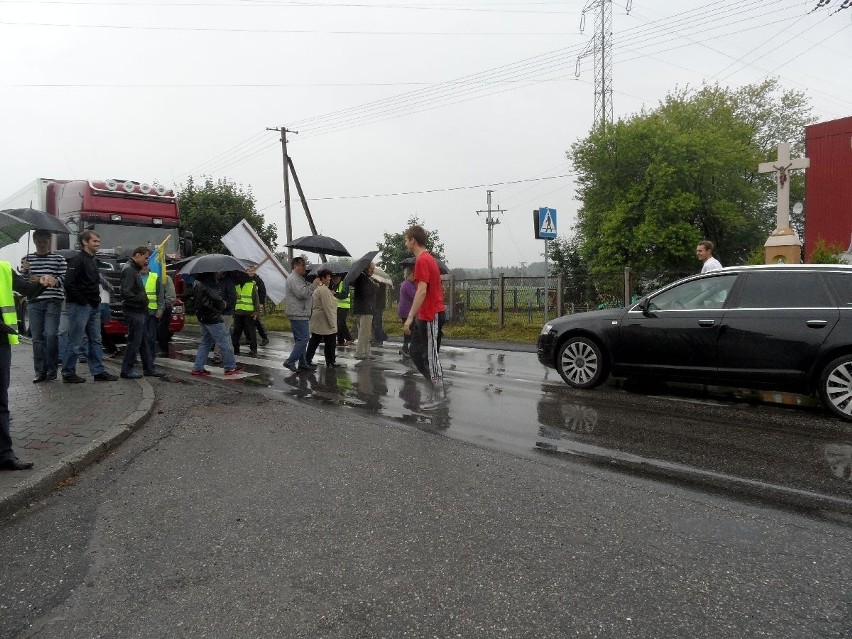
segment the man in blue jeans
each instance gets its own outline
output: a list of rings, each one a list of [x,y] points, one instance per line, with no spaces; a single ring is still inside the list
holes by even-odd
[[[223,320],[222,312],[227,306],[216,283],[216,274],[204,273],[198,276],[193,284],[193,296],[195,301],[196,313],[201,330],[201,337],[191,375],[205,377],[212,374],[205,367],[208,355],[214,345],[219,346],[222,356],[225,377],[237,375],[246,369],[236,363],[230,336]]]
[[[100,313],[100,273],[94,256],[100,245],[100,237],[95,231],[87,230],[81,234],[82,250],[69,260],[65,279],[66,311],[68,322],[68,343],[63,358],[62,375],[64,383],[85,383],[85,379],[76,374],[77,354],[82,342],[84,334],[88,339],[88,367],[95,381],[116,381],[118,377],[107,372],[103,364]]]
[[[304,278],[306,267],[304,257],[295,257],[291,262],[291,271],[286,281],[286,291],[285,314],[290,320],[294,341],[294,348],[283,366],[294,372],[313,370],[317,365],[308,364],[306,358],[306,352],[310,337],[309,323],[312,309],[312,295],[315,288],[314,284],[308,284]]]
[[[67,265],[64,257],[50,250],[52,234],[48,231],[37,230],[32,234],[36,250],[24,257],[19,271],[31,282],[36,282],[43,276],[51,276],[53,284],[45,289],[38,297],[28,302],[27,309],[32,340],[35,375],[33,383],[56,380],[59,357],[58,334],[64,296],[62,284],[66,271]]]

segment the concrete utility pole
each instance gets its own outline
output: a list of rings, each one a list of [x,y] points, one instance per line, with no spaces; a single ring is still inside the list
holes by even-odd
[[[494,190],[487,190],[487,210],[478,210],[476,214],[487,213],[486,221],[488,236],[488,261],[489,277],[493,279],[493,226],[500,223],[499,219],[492,218],[492,213],[504,213],[505,211],[499,208],[495,209],[492,209],[491,195]]]
[[[292,224],[290,194],[289,179],[289,167],[290,163],[287,148],[287,142],[286,133],[298,134],[298,132],[286,129],[284,126],[281,127],[266,128],[270,131],[276,131],[281,133],[281,137],[283,160],[283,174],[285,198],[285,226],[287,243],[292,242]],[[288,267],[293,258],[293,248],[288,246]]]

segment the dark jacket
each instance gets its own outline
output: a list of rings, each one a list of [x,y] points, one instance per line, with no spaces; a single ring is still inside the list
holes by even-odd
[[[259,275],[255,275],[253,279],[256,285],[261,306],[266,304],[267,294],[265,284]]]
[[[64,285],[67,302],[71,303],[96,307],[100,306],[100,292],[99,288],[100,274],[96,259],[82,249],[78,254],[68,260],[66,273],[64,281]]]
[[[223,314],[230,315],[234,314],[236,303],[236,292],[233,278],[230,274],[226,274],[217,280],[217,283],[221,298],[225,301],[225,306],[223,310]]]
[[[361,273],[355,280],[353,284],[354,296],[352,311],[354,315],[375,315],[376,299],[379,284],[365,273]]]
[[[123,270],[120,285],[120,297],[123,309],[128,312],[143,313],[147,312],[148,304],[148,299],[146,290],[141,278],[141,269],[131,258]]]
[[[192,289],[196,307],[196,315],[200,323],[205,324],[216,324],[223,323],[222,312],[225,308],[226,304],[222,297],[219,289],[216,283],[212,282],[208,279],[196,279]]]

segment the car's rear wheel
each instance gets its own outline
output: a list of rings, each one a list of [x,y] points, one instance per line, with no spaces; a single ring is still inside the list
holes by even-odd
[[[599,385],[605,381],[608,373],[601,348],[591,339],[584,337],[571,337],[559,349],[556,363],[556,367],[565,382],[574,388],[588,389]]]
[[[824,368],[820,378],[819,387],[819,394],[822,401],[827,408],[836,415],[845,420],[852,421],[852,353],[835,359]]]

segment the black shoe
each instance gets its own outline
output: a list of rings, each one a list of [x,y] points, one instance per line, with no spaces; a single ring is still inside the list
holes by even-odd
[[[315,364],[308,362],[306,365],[307,368],[311,370],[316,370],[318,366]],[[301,367],[299,368],[303,368],[305,367]]]
[[[269,343],[269,339],[265,338],[261,340],[260,346],[267,346]]]
[[[335,362],[331,362],[333,363],[327,363],[326,366],[329,367],[335,368],[338,367],[342,367],[340,366],[342,365]]]
[[[95,381],[114,381],[118,380],[118,377],[114,375],[107,372],[101,372],[103,373],[95,374],[93,377]]]
[[[11,458],[0,461],[0,471],[17,471],[29,469],[33,467],[35,463],[29,462],[23,462],[16,458]]]
[[[258,355],[258,354],[257,350],[250,350],[249,352],[249,356],[251,357],[255,357],[255,359]]]
[[[74,374],[69,376],[63,376],[63,383],[84,383],[87,381],[78,375]]]
[[[55,381],[57,378],[57,372],[47,373],[47,381]]]
[[[165,377],[166,373],[162,371],[155,371],[151,372],[148,372],[144,373],[144,376],[149,377]]]
[[[48,380],[48,378],[46,374],[40,374],[35,377],[32,381],[32,383],[37,384]]]
[[[284,367],[293,372],[298,372],[298,369],[299,370],[295,364],[284,362],[283,365]]]
[[[142,378],[142,375],[137,371],[132,371],[128,373],[121,373],[120,377],[123,379],[138,379]]]

